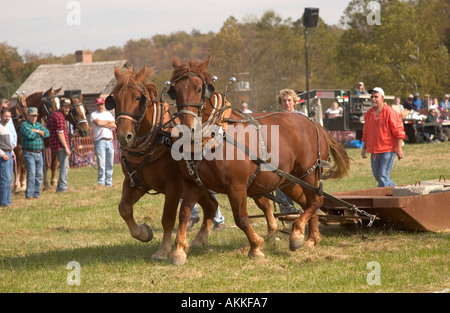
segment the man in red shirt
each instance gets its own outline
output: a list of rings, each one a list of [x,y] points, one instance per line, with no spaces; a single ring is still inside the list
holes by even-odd
[[[71,154],[66,123],[66,117],[70,110],[70,101],[64,100],[66,101],[62,101],[60,109],[51,113],[48,119],[47,127],[50,133],[50,145],[52,154],[57,153],[58,159],[60,164],[59,169],[59,177],[56,192],[66,192],[68,184],[69,158],[70,152]]]
[[[396,184],[390,179],[390,175],[396,154],[400,160],[404,156],[402,148],[404,139],[406,135],[404,130],[402,118],[398,113],[384,102],[384,93],[383,89],[377,87],[369,91],[371,95],[372,108],[367,111],[364,117],[363,137],[362,135],[363,146],[361,156],[366,159],[366,152],[372,153],[371,160],[372,173],[378,183],[378,187],[394,186]]]

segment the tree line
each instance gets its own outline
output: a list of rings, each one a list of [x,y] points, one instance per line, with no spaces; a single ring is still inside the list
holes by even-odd
[[[441,99],[444,94],[450,92],[450,0],[378,0],[380,23],[371,25],[367,17],[370,12],[369,0],[353,0],[348,5],[341,19],[340,25],[328,25],[319,17],[318,27],[308,28],[309,89],[353,89],[360,80],[368,87],[381,86],[387,94],[405,97],[411,93],[418,92],[422,95],[428,93]],[[129,41],[122,47],[115,46],[94,50],[93,61],[127,59],[137,71],[145,65],[153,66],[157,72],[151,79],[162,89],[164,82],[170,79],[172,70],[172,59],[177,56],[181,61],[212,56],[208,71],[219,78],[216,84],[216,90],[223,91],[231,76],[237,77],[237,83],[229,90],[229,96],[236,109],[244,101],[249,103],[250,109],[257,112],[277,109],[276,96],[279,90],[286,88],[302,91],[306,89],[305,60],[305,30],[302,19],[283,19],[274,11],[267,11],[260,18],[250,17],[240,21],[230,15],[218,33],[211,32],[204,34],[194,29],[189,33],[182,31],[168,35],[161,35]],[[41,64],[61,63],[66,64],[74,63],[74,55],[57,56],[28,52],[19,56],[17,49],[5,43],[0,43],[0,98],[11,96],[24,80]]]

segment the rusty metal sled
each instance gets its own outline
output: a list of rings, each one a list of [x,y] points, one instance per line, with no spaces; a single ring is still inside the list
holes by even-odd
[[[419,184],[369,189],[334,193],[334,196],[352,204],[365,211],[378,217],[376,223],[380,225],[388,225],[399,229],[406,230],[442,232],[450,232],[450,183],[435,181],[424,181]],[[330,216],[354,216],[354,212],[349,212],[335,203],[325,199],[324,206],[320,209]],[[422,189],[422,195],[418,189]]]

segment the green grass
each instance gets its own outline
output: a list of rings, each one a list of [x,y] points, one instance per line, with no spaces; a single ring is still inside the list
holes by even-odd
[[[13,206],[0,209],[0,292],[59,292],[190,292],[268,292],[272,293],[315,292],[430,292],[450,290],[449,260],[450,256],[450,234],[410,232],[374,227],[364,229],[368,240],[362,240],[353,230],[337,226],[320,226],[322,241],[315,249],[300,249],[292,253],[288,248],[288,235],[280,232],[279,241],[266,241],[264,259],[247,259],[248,243],[244,233],[235,227],[231,211],[222,209],[227,225],[225,230],[211,234],[207,246],[189,249],[187,265],[177,267],[171,266],[168,261],[154,262],[149,257],[158,250],[162,237],[162,228],[160,223],[163,195],[146,196],[135,205],[135,217],[138,223],[145,221],[152,227],[155,235],[150,243],[142,243],[132,238],[117,209],[120,198],[123,175],[119,167],[115,167],[113,188],[96,186],[96,172],[93,168],[71,169],[69,173],[69,192],[61,194],[46,190],[38,200],[25,200],[23,194],[13,195]],[[450,180],[450,142],[440,144],[408,145],[404,146],[405,156],[394,170],[391,177],[398,184],[410,184],[422,180],[437,179],[441,174]],[[372,188],[377,185],[371,174],[369,159],[360,159],[360,149],[350,149],[349,153],[353,160],[350,175],[339,181],[326,181],[325,191],[332,192]],[[69,285],[67,264],[72,261],[79,262],[81,271],[81,285]],[[369,285],[366,278],[371,271],[366,265],[373,260],[380,264],[380,285]],[[252,219],[252,225],[259,234],[266,235],[265,219]],[[250,213],[261,214],[250,199],[248,209]],[[198,223],[187,235],[191,241],[199,227]],[[220,202],[228,208],[228,202],[224,196],[219,195]]]

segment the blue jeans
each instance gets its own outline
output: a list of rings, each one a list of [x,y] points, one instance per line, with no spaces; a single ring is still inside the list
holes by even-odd
[[[223,215],[221,214],[219,206],[218,205],[215,216],[213,219],[213,223],[217,225],[217,224],[221,224],[224,223],[225,219]],[[190,217],[191,219],[200,217],[199,216],[198,204],[195,204],[191,211],[191,215]],[[216,199],[217,199],[215,195],[213,195]],[[182,198],[181,200],[180,198],[180,204],[181,202]]]
[[[11,188],[13,169],[13,160],[11,152],[5,152],[6,156],[7,154],[10,160],[6,161],[2,158],[0,158],[0,205],[4,206],[7,205],[11,205]]]
[[[37,153],[23,150],[23,155],[27,171],[27,185],[25,195],[28,198],[34,197],[36,198],[40,196],[40,188],[42,183],[43,167],[43,162],[42,153]]]
[[[114,155],[114,149],[112,140],[94,140],[94,146],[97,163],[98,169],[98,184],[101,185],[111,186],[112,184],[113,167]]]
[[[69,160],[69,156],[66,153],[65,149],[61,148],[57,153],[58,159],[60,164],[59,169],[59,177],[56,190],[58,192],[63,192],[67,191],[68,183]]]
[[[378,183],[378,187],[396,186],[396,185],[390,178],[390,174],[392,169],[396,154],[396,152],[388,152],[384,153],[380,153],[376,154],[374,152],[371,156],[371,166],[373,175]]]

